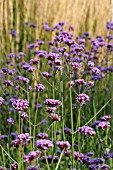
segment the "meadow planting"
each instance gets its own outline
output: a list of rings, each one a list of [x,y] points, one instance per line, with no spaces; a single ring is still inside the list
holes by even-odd
[[[69,26],[65,31],[65,22],[59,22],[57,25],[50,27],[48,22],[44,22],[40,30],[42,30],[39,37],[34,40],[34,33],[38,26],[34,23],[25,22],[24,24],[26,37],[24,40],[24,46],[18,39],[21,34],[17,34],[16,30],[10,30],[9,34],[11,39],[9,43],[9,49],[10,53],[2,53],[5,55],[0,67],[0,170],[77,170],[112,170],[113,168],[113,41],[113,22],[107,22],[105,26],[107,32],[107,36],[97,35],[94,37],[87,32],[83,32],[80,36],[74,36],[74,26]]]

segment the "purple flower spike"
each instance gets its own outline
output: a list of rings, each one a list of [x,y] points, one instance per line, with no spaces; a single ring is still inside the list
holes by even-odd
[[[8,68],[2,68],[2,72],[4,73],[8,73]]]
[[[68,85],[73,87],[75,85],[74,81],[70,81],[72,82],[67,82],[67,86]]]
[[[69,128],[64,128],[64,132],[67,134],[71,134],[72,132],[73,131]]]
[[[72,65],[72,66],[74,69],[75,70],[80,70],[80,69],[82,65],[82,64],[77,62],[73,62]]]
[[[61,118],[62,117],[57,114],[54,114],[52,113],[51,112],[50,117],[53,121],[60,121]]]
[[[79,79],[74,81],[76,82],[76,83],[80,85],[82,84],[86,84],[85,83],[84,79]]]
[[[93,73],[98,74],[100,73],[100,69],[96,68],[98,67],[93,67],[92,70]]]
[[[3,102],[4,100],[1,96],[0,99],[0,106]]]
[[[103,121],[99,123],[98,126],[99,129],[105,129],[109,127],[110,127],[110,123],[106,121]]]
[[[69,31],[74,31],[74,27],[73,26],[69,26]]]
[[[36,165],[31,165],[27,167],[27,170],[41,170],[41,169],[38,165],[34,166]]]
[[[94,67],[94,62],[92,61],[88,61],[88,66],[90,67]]]
[[[94,129],[88,126],[82,126],[84,127],[79,127],[78,132],[79,132],[85,135],[88,134],[90,136],[95,136],[96,134],[97,133],[93,130]]]
[[[52,76],[53,75],[47,72],[42,72],[42,75],[47,78],[51,78]]]
[[[16,31],[15,30],[11,30],[10,33],[13,37],[16,37]]]
[[[13,170],[18,169],[18,164],[17,163],[13,163],[12,165],[11,163],[11,169],[9,170]]]
[[[9,125],[13,125],[14,123],[14,122],[13,118],[9,118],[8,117],[7,122]]]
[[[27,100],[25,99],[17,99],[19,100],[14,100],[12,103],[12,105],[16,110],[21,111],[26,110],[27,109],[29,105]]]
[[[94,86],[94,82],[90,81],[89,80],[88,84],[90,87]]]
[[[40,61],[36,58],[30,60],[30,64],[32,64],[37,65],[39,62]]]
[[[110,115],[106,115],[106,116],[101,117],[101,121],[108,121],[112,118],[111,117]]]
[[[79,94],[77,98],[75,99],[83,105],[84,105],[86,101],[89,101],[89,96],[83,93]]]
[[[21,113],[21,118],[23,119],[28,118],[28,114],[26,112],[22,112],[24,113]]]
[[[10,58],[14,58],[15,56],[15,54],[14,53],[10,53],[10,55],[9,53],[7,57]]]
[[[43,84],[36,84],[36,89],[39,91],[43,91],[45,88]]]
[[[110,168],[107,164],[103,164],[100,168],[100,169],[109,170]]]
[[[42,139],[44,139],[48,138],[48,134],[44,133],[39,133],[37,136]]]
[[[65,149],[66,150],[70,149],[71,146],[69,142],[67,141],[57,141],[56,144],[60,149]]]
[[[28,163],[39,157],[40,157],[41,153],[38,149],[37,151],[32,151],[27,155],[24,156],[23,159],[24,157],[24,162],[27,162]]]
[[[53,162],[53,163],[57,163],[59,158],[57,157],[59,156],[55,156],[50,155],[46,156],[41,157],[40,161],[44,163],[46,163],[46,158],[49,164]]]
[[[35,143],[35,146],[41,149],[46,150],[49,148],[54,146],[52,141],[45,139],[39,139],[41,140],[37,140]]]
[[[44,104],[49,105],[55,107],[57,107],[61,105],[61,101],[53,99],[46,99],[44,102]]]
[[[4,80],[4,81],[3,85],[4,84],[7,86],[14,86],[13,82],[12,82],[9,80]]]
[[[87,155],[88,156],[90,157],[93,156],[94,153],[92,152],[88,152]]]
[[[46,109],[46,113],[47,112],[50,114],[55,112],[57,108],[55,107],[49,107]]]
[[[46,58],[49,60],[54,61],[56,60],[54,59],[59,59],[60,57],[61,56],[57,53],[49,53]]]
[[[64,150],[64,155],[68,157],[70,156],[71,152],[71,150],[66,150],[65,152]]]
[[[33,49],[37,47],[37,44],[33,43],[31,44],[30,44],[26,47],[29,49]]]
[[[29,25],[30,27],[35,28],[36,28],[36,24],[33,23]]]

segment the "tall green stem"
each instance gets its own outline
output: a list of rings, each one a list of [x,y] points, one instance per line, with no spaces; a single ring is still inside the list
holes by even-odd
[[[62,68],[61,73],[60,84],[61,94],[62,108],[62,140],[65,140],[64,131],[64,102],[63,89],[64,91],[63,86],[63,70]],[[63,55],[62,58],[62,67],[63,65],[63,61],[64,63],[63,59]]]
[[[36,110],[35,117],[34,124],[33,137],[33,149],[34,151],[34,147],[35,135],[35,129],[36,125],[35,127],[37,121],[37,117],[38,109],[36,106]],[[38,101],[39,99],[39,92],[38,94]]]
[[[73,116],[72,103],[72,89],[71,84],[69,89],[70,103],[70,110],[71,122],[72,136],[71,135],[72,139],[72,170],[74,167],[74,156],[73,158],[74,150],[74,141],[73,130],[74,132],[73,125]],[[71,83],[71,61],[69,64],[69,77]]]

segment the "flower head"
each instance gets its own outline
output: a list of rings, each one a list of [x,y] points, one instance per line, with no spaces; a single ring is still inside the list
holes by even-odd
[[[80,127],[78,128],[78,132],[79,132],[85,135],[87,134],[91,136],[95,136],[96,134],[97,133],[93,130],[94,129],[88,126],[82,126],[84,127]]]
[[[37,135],[37,136],[42,139],[44,139],[48,138],[48,134],[44,133],[42,133],[42,132]]]
[[[4,100],[1,96],[0,99],[0,106],[3,102]]]
[[[89,101],[89,96],[83,93],[79,94],[77,98],[75,99],[83,105],[84,105],[86,101]]]
[[[32,161],[41,155],[41,153],[38,149],[37,151],[32,151],[27,155],[24,156],[23,159],[24,157],[24,162],[27,162],[28,163]]]
[[[53,147],[53,142],[49,140],[45,139],[39,139],[41,140],[37,140],[35,143],[35,146],[41,149],[46,150],[51,147]]]
[[[36,89],[39,91],[43,91],[45,88],[43,84],[36,84]]]
[[[14,100],[12,103],[12,105],[16,110],[21,111],[26,110],[27,109],[29,105],[27,100],[25,99],[16,99],[18,100]]]
[[[67,141],[57,141],[56,143],[59,148],[62,149],[66,149],[64,150],[70,149],[71,146],[69,142]]]
[[[44,102],[44,104],[49,105],[55,107],[57,107],[61,105],[61,101],[53,99],[46,99]]]
[[[10,117],[10,118],[7,119],[7,123],[10,125],[14,124],[14,119]]]

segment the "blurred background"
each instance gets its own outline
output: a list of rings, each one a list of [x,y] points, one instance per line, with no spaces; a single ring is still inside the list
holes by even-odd
[[[103,36],[107,34],[106,26],[106,22],[111,20],[112,18],[112,1],[110,0],[0,0],[0,40],[2,52],[7,53],[11,51],[9,48],[9,42],[11,42],[11,39],[10,30],[16,30],[17,36],[17,43],[21,42],[21,44],[24,44],[26,33],[25,26],[25,22],[35,23],[37,28],[33,30],[33,35],[35,39],[42,36],[42,23],[47,21],[49,25],[49,26],[53,27],[56,24],[61,21],[65,21],[67,23],[66,24],[65,28],[70,26],[74,26],[74,35],[79,35],[84,32],[89,32],[92,36],[99,35],[103,35]]]

